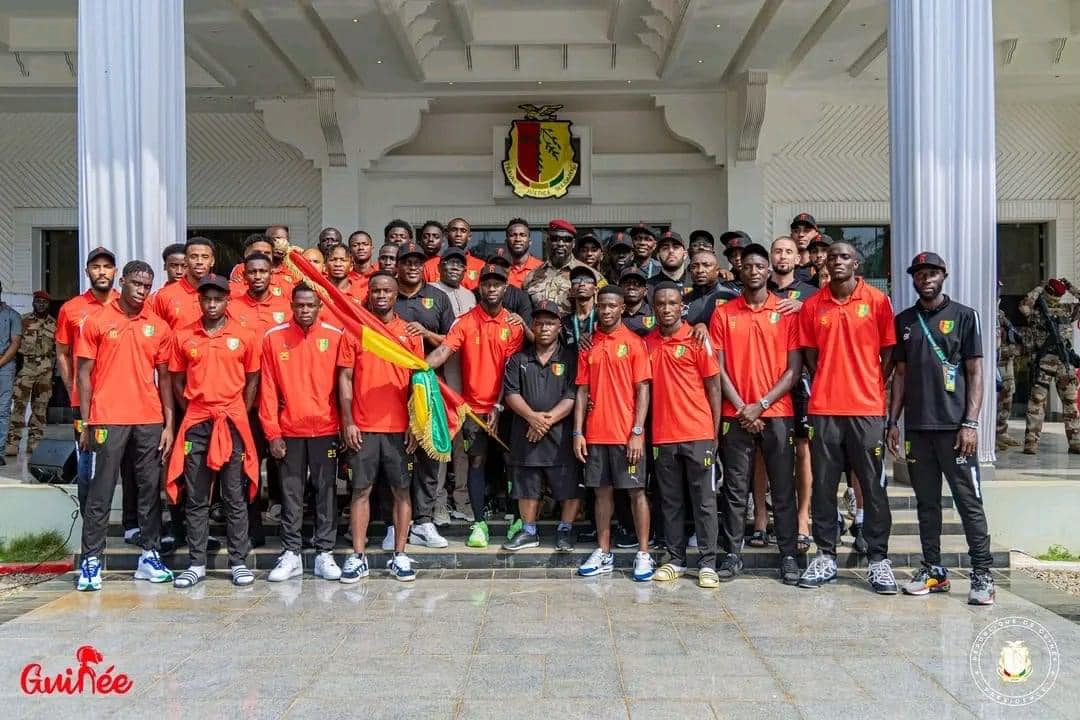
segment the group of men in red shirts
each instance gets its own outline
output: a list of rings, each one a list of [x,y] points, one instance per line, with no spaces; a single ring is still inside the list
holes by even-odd
[[[858,251],[802,230],[817,224],[803,213],[769,250],[736,231],[721,236],[732,272],[720,271],[710,234],[695,230],[689,252],[680,235],[640,225],[610,238],[605,273],[599,238],[559,219],[548,224],[549,244],[565,243],[544,262],[530,255],[530,227],[517,218],[507,226],[506,243],[483,262],[469,252],[470,227],[464,219],[421,225],[418,244],[408,223],[392,221],[377,257],[371,235],[324,229],[308,256],[347,300],[365,306],[403,346],[457,383],[464,399],[488,427],[467,421],[457,442],[454,474],[473,520],[467,545],[487,547],[488,463],[499,451],[488,435],[502,427],[510,445],[504,460],[520,515],[502,549],[515,552],[540,545],[536,516],[545,488],[562,507],[554,548],[563,553],[575,549],[574,523],[582,500],[591,501],[597,547],[577,570],[584,577],[610,573],[616,565],[611,532],[617,490],[625,491],[638,545],[631,576],[637,581],[674,581],[687,572],[687,518],[695,529],[698,585],[710,589],[742,572],[745,520],[756,467],[770,489],[782,582],[815,588],[836,580],[837,488],[843,473],[860,486],[869,584],[881,594],[899,591],[886,554],[891,521],[885,485],[884,449],[906,402],[886,408],[885,384],[893,369],[898,325],[887,296],[858,277]],[[409,373],[376,357],[348,334],[321,292],[294,279],[282,268],[288,230],[277,225],[247,239],[244,260],[228,277],[214,273],[214,245],[198,236],[162,254],[169,282],[153,294],[154,270],[139,259],[125,264],[115,291],[116,256],[104,247],[91,251],[85,266],[91,289],[63,305],[57,331],[60,366],[82,420],[75,424],[80,451],[95,457],[93,471],[79,481],[84,524],[79,590],[98,590],[111,497],[121,474],[137,502],[139,559],[135,577],[189,588],[206,578],[211,506],[220,501],[233,584],[243,587],[256,579],[246,565],[260,494],[260,462],[276,473],[283,551],[266,579],[280,582],[303,574],[301,527],[305,502],[314,502],[314,575],[329,580],[355,583],[370,573],[365,547],[375,486],[388,494],[387,569],[402,582],[416,578],[406,544],[447,547],[435,524],[446,492],[446,467],[423,451],[408,428]],[[941,456],[941,432],[957,438],[956,466],[970,467],[977,413],[978,321],[969,312],[917,337],[898,365],[939,361],[942,386],[910,388],[906,394],[962,414],[911,428],[932,435],[921,447]],[[941,474],[953,485],[963,481],[940,458],[924,461],[918,494],[926,567],[904,590],[919,595],[949,588],[934,547],[934,486],[939,536]],[[970,540],[983,605],[994,599],[980,495],[954,489]],[[924,252],[909,268],[922,302],[915,313],[970,311],[940,293],[946,270],[940,257]],[[190,567],[174,576],[161,559],[161,486],[185,530]],[[337,565],[337,479],[343,467],[351,485],[351,552]],[[801,568],[800,506],[810,502],[816,556]],[[813,492],[797,481],[800,437],[808,443]],[[650,550],[653,502],[667,558],[658,568]],[[809,249],[824,245],[824,262],[812,264]],[[962,343],[953,347],[953,328],[963,328]]]

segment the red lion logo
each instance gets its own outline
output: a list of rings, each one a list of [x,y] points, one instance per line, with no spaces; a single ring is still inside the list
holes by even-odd
[[[121,673],[114,674],[115,666],[110,665],[99,673],[94,667],[105,660],[103,654],[91,645],[79,646],[75,653],[75,658],[78,663],[78,668],[68,668],[54,676],[43,675],[40,663],[28,663],[23,669],[20,676],[20,688],[26,695],[43,694],[47,695],[60,694],[72,695],[83,694],[88,686],[90,694],[127,694],[134,685],[128,675]]]

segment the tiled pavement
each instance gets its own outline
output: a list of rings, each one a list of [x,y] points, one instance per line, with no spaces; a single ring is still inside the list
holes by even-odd
[[[620,575],[583,581],[561,573],[489,573],[471,580],[433,572],[409,586],[378,576],[351,587],[312,579],[234,589],[221,575],[186,593],[110,576],[101,593],[59,592],[54,600],[0,626],[0,703],[5,717],[239,718],[493,718],[514,720],[684,718],[1070,718],[1080,703],[1080,627],[1000,587],[992,609],[966,606],[967,583],[955,575],[953,594],[925,598],[877,597],[849,573],[837,585],[816,592],[789,588],[766,576],[746,576],[715,591],[700,591],[689,578],[669,586],[633,583]],[[968,665],[973,640],[991,621],[1017,615],[1039,622],[1054,636],[1060,653],[1059,673],[1050,692],[1035,705],[1015,709],[993,703],[975,687]],[[38,661],[50,675],[75,665],[74,650],[85,643],[95,645],[109,665],[130,676],[135,684],[128,696],[24,696],[18,687],[21,668]],[[1029,639],[1033,684],[1005,687],[993,673],[997,647],[989,657],[992,681],[1002,690],[1033,689],[1050,664],[1041,646]],[[47,601],[61,580],[23,592],[25,603]]]

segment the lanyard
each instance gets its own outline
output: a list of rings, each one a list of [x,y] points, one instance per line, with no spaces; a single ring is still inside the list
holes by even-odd
[[[945,354],[933,337],[921,313],[922,312],[915,311],[923,332],[933,351],[943,365],[948,365],[947,358]]]
[[[581,332],[578,316],[574,312],[573,319],[573,323],[574,339],[576,344],[580,344]],[[590,312],[587,322],[586,333],[590,335],[592,334],[594,321],[595,312]]]

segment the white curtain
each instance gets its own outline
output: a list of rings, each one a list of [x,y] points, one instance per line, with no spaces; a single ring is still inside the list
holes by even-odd
[[[945,292],[958,301],[978,310],[982,323],[985,388],[979,434],[980,462],[995,461],[995,337],[997,296],[994,67],[991,0],[891,0],[888,44],[891,189],[891,248],[892,298],[898,312],[917,300],[909,277],[905,271],[914,255],[923,250],[938,252],[949,266]]]
[[[115,252],[119,266],[133,259],[146,260],[155,270],[155,285],[162,285],[161,250],[170,243],[184,241],[186,226],[186,169],[184,16],[182,0],[80,0],[78,23],[78,100],[79,258],[73,259],[81,267],[88,249],[102,245]]]

